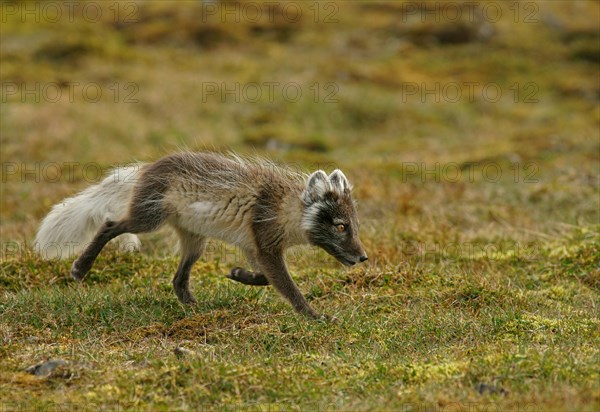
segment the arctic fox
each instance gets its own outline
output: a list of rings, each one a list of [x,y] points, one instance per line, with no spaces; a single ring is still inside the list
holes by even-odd
[[[216,238],[239,246],[245,254],[252,270],[237,267],[231,270],[229,278],[250,285],[271,285],[292,304],[296,311],[312,318],[320,317],[309,305],[289,274],[284,259],[284,250],[293,245],[309,243],[320,247],[345,265],[353,265],[368,259],[358,235],[359,223],[348,180],[338,168],[328,175],[321,169],[309,175],[292,172],[271,163],[210,152],[182,152],[167,156],[153,163],[116,169],[102,182],[56,205],[43,221],[36,238],[36,248],[43,253],[53,246],[72,246],[62,249],[81,253],[72,266],[71,275],[79,281],[85,277],[103,247],[113,238],[126,236],[126,244],[140,246],[136,234],[154,231],[166,223],[173,227],[180,239],[181,260],[173,280],[174,291],[181,303],[192,304],[196,302],[190,290],[189,279],[192,266],[201,257],[206,238]]]

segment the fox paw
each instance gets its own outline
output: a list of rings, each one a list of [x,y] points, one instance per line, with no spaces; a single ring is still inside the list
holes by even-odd
[[[176,284],[174,284],[174,290],[177,297],[180,302],[185,305],[193,305],[197,304],[197,302],[188,286],[183,286]]]
[[[82,281],[83,279],[86,275],[88,271],[81,267],[77,260],[73,262],[71,269],[71,276],[77,281]]]
[[[180,302],[185,305],[196,305],[197,303],[197,301],[190,293],[182,297],[178,297]]]
[[[231,271],[226,277],[233,280],[247,285],[258,286],[264,286],[269,285],[267,278],[263,275],[259,273],[252,272],[240,267],[234,267]]]
[[[337,323],[340,321],[339,320],[336,316],[324,314],[321,314],[317,316],[316,320],[329,323]]]

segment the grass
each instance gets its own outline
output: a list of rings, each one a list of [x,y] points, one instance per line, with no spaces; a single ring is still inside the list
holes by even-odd
[[[213,15],[203,22],[200,2],[137,2],[133,21],[115,20],[107,1],[101,18],[89,23],[79,16],[73,22],[23,19],[4,8],[0,47],[3,100],[0,110],[1,173],[0,350],[0,409],[120,409],[483,410],[597,410],[600,405],[599,301],[600,285],[599,153],[598,6],[596,2],[528,2],[517,20],[509,3],[502,3],[503,16],[498,22],[421,22],[418,14],[405,14],[410,2],[321,2],[322,14],[334,9],[335,21],[315,20],[307,7],[300,21],[265,20],[223,24]],[[143,254],[104,252],[83,284],[75,284],[67,277],[71,261],[43,261],[28,248],[38,224],[53,204],[100,179],[100,173],[115,164],[154,159],[179,147],[228,149],[264,155],[296,168],[340,167],[354,184],[361,220],[361,237],[370,255],[368,265],[345,270],[323,253],[307,247],[291,250],[287,260],[300,287],[317,310],[338,317],[338,322],[311,322],[300,317],[269,288],[253,288],[231,283],[223,275],[240,261],[236,250],[216,242],[194,269],[192,287],[199,303],[194,309],[179,305],[169,284],[178,260],[166,252],[173,239],[162,234],[145,237]],[[225,97],[208,93],[206,87],[239,87],[267,82],[294,83],[303,91],[298,100],[264,91],[257,101],[241,91]],[[43,379],[24,372],[27,367],[52,357],[70,362]],[[94,103],[81,91],[86,84],[101,87],[103,98]],[[51,84],[61,84],[62,98],[52,102],[41,90]],[[484,86],[494,83],[503,93],[497,101],[482,93]],[[455,102],[440,90],[457,85],[463,96]],[[68,98],[69,85],[79,82],[72,99]],[[38,84],[41,91],[27,94],[22,91]],[[523,21],[532,9],[537,22]],[[478,83],[471,99],[468,83]]]
[[[510,257],[476,259],[438,256],[410,258],[395,267],[371,267],[344,272],[338,269],[312,270],[297,278],[315,307],[340,318],[337,323],[309,322],[295,315],[270,289],[235,286],[223,278],[221,269],[210,263],[200,263],[195,270],[194,289],[200,304],[194,310],[178,305],[167,280],[176,263],[175,259],[113,254],[102,258],[84,285],[74,285],[59,274],[67,272],[68,262],[42,262],[31,256],[5,266],[1,281],[6,293],[2,305],[3,373],[2,395],[31,408],[67,402],[82,406],[143,408],[215,407],[222,404],[244,407],[267,403],[283,408],[399,409],[409,404],[446,405],[456,403],[481,407],[555,409],[559,404],[574,409],[588,409],[597,401],[598,355],[594,342],[598,339],[598,318],[593,311],[600,279],[597,272],[597,235],[581,234],[564,245],[556,245],[525,259]],[[66,358],[74,362],[68,379],[32,380],[22,366],[46,358]],[[477,388],[482,383],[503,389],[501,393],[479,393]],[[195,352],[182,360],[172,353],[177,345]],[[29,273],[29,280],[14,276],[21,272]]]

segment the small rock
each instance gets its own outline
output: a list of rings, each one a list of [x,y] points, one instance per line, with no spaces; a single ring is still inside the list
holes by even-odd
[[[508,393],[506,390],[498,386],[484,383],[478,383],[475,387],[478,393],[482,395],[486,393],[491,394],[496,394],[507,395]]]
[[[196,352],[193,351],[189,349],[179,346],[178,346],[174,348],[174,353],[178,358],[182,358],[196,356]]]
[[[25,371],[36,376],[45,377],[50,376],[55,369],[59,367],[66,366],[69,364],[67,361],[59,359],[53,359],[33,365],[27,368]]]

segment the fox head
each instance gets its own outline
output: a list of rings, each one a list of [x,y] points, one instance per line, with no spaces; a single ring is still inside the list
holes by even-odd
[[[355,205],[351,196],[351,186],[344,174],[338,168],[328,176],[324,171],[319,170],[311,174],[308,178],[302,197],[305,206],[302,221],[302,226],[306,233],[310,243],[320,247],[345,265],[350,266],[368,259],[363,246],[358,236],[359,223]]]

